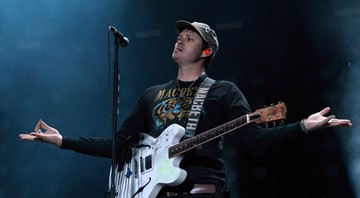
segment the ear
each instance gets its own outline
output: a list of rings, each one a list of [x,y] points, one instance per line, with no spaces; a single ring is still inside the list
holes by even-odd
[[[211,48],[206,48],[208,49],[203,50],[201,57],[204,58],[208,57],[212,55],[213,51]]]

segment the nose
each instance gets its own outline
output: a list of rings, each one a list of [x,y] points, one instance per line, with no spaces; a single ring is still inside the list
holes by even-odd
[[[179,38],[178,37],[176,44],[181,46],[185,43],[183,43],[183,39]]]

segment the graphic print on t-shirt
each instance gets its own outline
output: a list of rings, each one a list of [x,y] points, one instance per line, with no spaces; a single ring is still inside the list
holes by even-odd
[[[157,129],[161,129],[167,126],[171,123],[178,122],[185,122],[187,121],[191,106],[192,100],[191,98],[185,97],[175,97],[177,98],[173,98],[167,99],[156,105],[153,111],[153,116],[156,126]]]
[[[156,98],[160,102],[154,107],[152,115],[155,123],[154,127],[158,130],[162,130],[166,127],[173,123],[177,123],[181,125],[185,125],[188,119],[190,110],[191,110],[191,105],[193,100],[193,96],[197,88],[187,89],[182,89],[174,88],[176,89],[171,89],[167,91],[165,90],[160,90]]]

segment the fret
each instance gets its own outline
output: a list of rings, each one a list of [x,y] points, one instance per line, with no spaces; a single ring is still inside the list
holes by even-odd
[[[242,124],[247,123],[247,121],[246,117],[242,117],[238,120],[240,121],[240,125],[244,125]]]
[[[190,142],[190,146],[188,147],[193,148],[195,143],[194,144],[194,140],[191,140]]]
[[[229,131],[230,129],[230,124],[228,123],[223,124],[225,125],[225,132]]]
[[[231,129],[235,129],[237,126],[236,127],[236,122],[235,121],[231,121],[230,123],[230,127]]]
[[[206,141],[208,138],[207,133],[203,133],[203,141]]]
[[[220,128],[220,134],[222,135],[224,132],[225,131],[223,127],[221,125]]]
[[[214,130],[212,130],[210,131],[211,137],[216,137],[216,134]]]
[[[216,136],[220,134],[219,133],[218,127],[214,128],[213,130]]]

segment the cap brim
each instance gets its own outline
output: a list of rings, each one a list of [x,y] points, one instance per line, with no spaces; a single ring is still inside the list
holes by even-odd
[[[185,29],[191,29],[195,30],[199,33],[200,33],[198,29],[197,31],[197,28],[193,26],[190,22],[184,20],[180,20],[176,22],[175,25],[178,31],[180,32]]]

